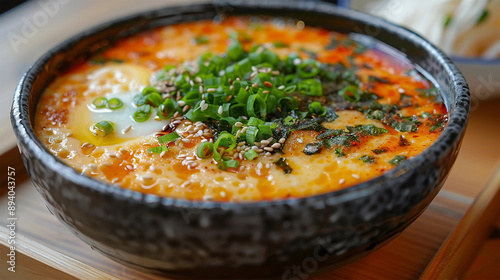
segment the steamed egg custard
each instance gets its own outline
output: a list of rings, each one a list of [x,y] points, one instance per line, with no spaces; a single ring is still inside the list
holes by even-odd
[[[50,84],[40,98],[35,119],[35,132],[49,151],[83,174],[121,187],[163,196],[196,200],[235,201],[252,201],[310,196],[345,188],[378,176],[426,149],[436,140],[447,124],[447,111],[439,97],[439,89],[408,62],[385,51],[381,42],[306,26],[301,21],[230,18],[221,22],[205,21],[167,26],[144,32],[119,40],[90,59],[73,67]]]

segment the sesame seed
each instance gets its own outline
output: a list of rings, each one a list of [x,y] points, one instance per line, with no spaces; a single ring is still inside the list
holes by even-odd
[[[256,169],[262,169],[263,165],[261,162],[259,162],[256,167],[258,168]]]
[[[206,92],[211,93],[216,91],[216,89],[214,88],[210,88],[206,90],[208,91]]]
[[[199,165],[197,164],[199,163],[194,162],[193,161],[190,165],[191,168],[193,168]]]
[[[264,166],[268,169],[270,168],[270,163],[268,163]]]
[[[186,105],[186,102],[182,100],[180,100],[179,102],[178,100],[178,104],[181,108],[182,107]]]
[[[184,154],[180,154],[176,157],[180,158],[184,158],[188,155]]]
[[[259,149],[257,146],[252,146],[251,149],[255,150],[255,151]]]
[[[186,129],[186,131],[189,131],[192,127],[192,125],[189,125]]]
[[[266,156],[271,156],[271,153],[270,152],[266,152],[265,155]]]
[[[221,115],[223,113],[223,109],[222,104],[218,109],[218,114]]]
[[[273,87],[273,84],[267,81],[264,81],[263,83],[265,86],[271,88],[269,87]]]
[[[339,184],[343,184],[345,181],[345,179],[343,178],[339,180]]]
[[[235,125],[235,127],[242,127],[243,124],[240,122],[236,122]]]
[[[207,137],[211,137],[211,133],[209,133],[205,132],[204,134],[203,132],[203,136],[209,138]],[[212,142],[212,141],[211,140],[211,142]]]
[[[248,120],[248,117],[244,116],[242,116],[240,117],[244,120]]]
[[[94,170],[97,170],[98,166],[95,164],[90,164],[89,166],[92,170],[96,171]]]
[[[183,111],[184,112],[186,112],[189,108],[189,106],[184,106]]]
[[[303,141],[300,137],[299,139],[298,137],[297,142],[302,143],[303,143]]]
[[[221,197],[226,197],[226,193],[223,191],[221,191],[220,194]]]
[[[273,180],[273,176],[271,175],[270,174],[267,178],[268,181],[272,181]]]
[[[265,94],[269,94],[271,92],[266,90],[262,92]]]
[[[260,176],[262,175],[260,169],[256,169],[256,173],[259,177]]]
[[[132,170],[135,168],[131,165],[127,165],[127,167],[126,165],[127,169]]]
[[[286,140],[285,138],[281,138],[279,141],[279,143],[283,144]]]
[[[257,72],[258,71],[257,67],[253,66],[251,68],[252,71]]]
[[[155,165],[151,165],[149,168],[150,171],[154,171],[157,169],[153,166]]]
[[[263,146],[266,146],[271,142],[267,140],[263,140],[259,143]]]
[[[241,146],[245,145],[245,143],[243,140],[242,142],[240,142],[236,145]]]
[[[148,174],[142,176],[142,180],[149,180],[153,179],[152,175]]]
[[[206,109],[210,106],[208,104],[203,104],[201,107],[201,111],[207,110]]]
[[[175,118],[176,118],[182,115],[178,114],[180,113],[176,111],[174,115],[172,116]]]
[[[240,160],[243,160],[243,154],[242,153],[238,153],[238,156]]]
[[[360,176],[356,174],[352,174],[352,177],[358,179],[360,178]]]
[[[301,59],[299,58],[297,58],[293,60],[293,64],[297,66],[298,65],[301,63]]]
[[[201,108],[204,104],[205,106],[205,100],[203,100],[200,102],[200,106]]]
[[[70,132],[65,135],[68,137],[72,136],[72,133]]]
[[[192,141],[189,139],[183,138],[185,139],[180,140],[185,143],[189,143]]]
[[[232,95],[230,95],[226,97],[225,102],[228,102],[232,97]]]
[[[234,88],[232,84],[229,88],[229,89],[231,92]]]
[[[203,139],[199,142],[203,143],[209,141],[207,139]]]
[[[280,148],[281,146],[281,144],[279,143],[273,143],[275,144],[271,145],[271,148],[276,149]]]
[[[120,178],[115,178],[111,180],[111,183],[116,183],[119,179]]]
[[[247,127],[243,127],[242,129],[242,133],[247,132],[245,131],[249,128]]]
[[[260,148],[255,151],[258,153],[262,153],[263,151],[263,149],[260,149]]]
[[[194,86],[194,81],[193,80],[189,80],[191,81],[189,82],[191,86]]]
[[[276,70],[271,72],[273,75],[279,75],[280,73],[281,72]]]
[[[131,130],[132,126],[133,125],[130,125],[128,126],[122,130],[122,134],[125,134]]]
[[[254,83],[253,85],[252,83],[252,87],[257,88],[259,87],[258,83]]]
[[[171,123],[175,125],[182,123],[181,122],[180,120],[176,120]]]
[[[273,148],[269,147],[265,147],[263,148],[265,151],[269,151],[269,152],[273,151]]]
[[[102,164],[101,162],[101,166],[111,166],[111,163],[107,162],[103,162]]]
[[[159,156],[160,156],[161,159],[166,153],[166,151],[162,151]]]
[[[203,82],[201,78],[200,77],[196,77],[195,80],[196,83],[201,84]]]
[[[200,85],[199,88],[199,93],[202,94],[203,92],[203,86]]]
[[[250,86],[246,86],[245,89],[245,91],[248,91],[249,87]]]
[[[252,148],[248,147],[244,149],[245,152],[251,149]]]
[[[285,87],[283,84],[282,86],[280,86],[276,89],[281,90],[285,89]]]
[[[398,92],[401,93],[405,93],[405,90],[402,88],[398,88]]]

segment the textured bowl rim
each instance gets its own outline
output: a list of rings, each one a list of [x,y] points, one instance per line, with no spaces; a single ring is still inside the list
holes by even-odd
[[[119,200],[132,200],[138,203],[144,203],[154,205],[160,204],[166,207],[199,208],[209,209],[260,208],[274,205],[293,204],[300,204],[307,200],[317,200],[322,201],[329,200],[345,201],[361,194],[368,195],[375,192],[379,186],[385,184],[388,180],[392,180],[424,165],[430,159],[437,159],[440,155],[445,153],[459,141],[465,129],[467,122],[467,118],[459,118],[457,111],[461,111],[468,117],[470,105],[470,94],[464,77],[450,59],[443,52],[416,33],[377,17],[323,2],[290,1],[285,4],[277,1],[268,2],[252,0],[247,1],[228,0],[188,5],[167,6],[159,10],[142,12],[128,16],[93,27],[66,40],[46,53],[34,63],[30,69],[25,73],[19,83],[14,96],[11,114],[11,122],[18,141],[24,144],[30,157],[35,157],[49,166],[74,184],[95,191],[110,195]],[[408,40],[421,47],[432,56],[438,58],[444,70],[451,78],[451,82],[456,89],[454,104],[447,104],[447,110],[454,106],[454,112],[449,115],[448,125],[436,141],[422,152],[416,156],[405,161],[393,169],[367,181],[345,188],[325,193],[309,196],[270,200],[227,202],[203,201],[195,201],[182,198],[163,197],[155,194],[147,194],[103,182],[80,173],[51,154],[37,138],[31,125],[27,102],[31,91],[31,84],[46,64],[60,51],[84,38],[113,26],[118,26],[139,17],[161,15],[167,10],[189,9],[195,11],[215,8],[217,12],[226,7],[248,7],[266,9],[278,9],[284,5],[289,9],[306,12],[322,13],[337,17],[349,19],[395,33],[401,34]],[[433,154],[436,147],[439,143],[446,143],[450,144],[445,149]],[[452,132],[448,128],[453,122],[458,127],[458,131]]]

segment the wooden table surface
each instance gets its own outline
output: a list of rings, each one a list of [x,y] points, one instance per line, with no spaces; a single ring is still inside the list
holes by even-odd
[[[500,173],[500,99],[476,99],[474,109],[471,113],[468,129],[458,158],[443,188],[427,210],[407,229],[395,239],[379,250],[355,262],[333,271],[320,275],[310,277],[310,279],[417,279],[429,265],[441,246],[446,242],[451,234],[461,229],[457,227],[480,193],[496,174]],[[18,223],[16,234],[17,264],[16,274],[9,272],[5,261],[0,262],[0,279],[163,279],[133,270],[112,261],[101,255],[82,242],[71,233],[48,212],[41,198],[22,171],[17,150],[13,148],[11,140],[6,141],[8,145],[0,146],[0,166],[2,170],[7,170],[8,165],[16,167],[17,173],[16,204]],[[497,227],[488,240],[484,240],[484,246],[478,246],[466,254],[479,253],[465,274],[465,279],[500,279],[500,212],[489,214],[496,215]],[[0,216],[5,222],[7,216],[6,171],[0,175]],[[7,244],[8,232],[4,222],[0,228],[0,254],[4,256],[8,253]],[[10,130],[4,127],[10,123],[2,121],[0,140],[13,138]],[[2,101],[6,99],[0,95]]]

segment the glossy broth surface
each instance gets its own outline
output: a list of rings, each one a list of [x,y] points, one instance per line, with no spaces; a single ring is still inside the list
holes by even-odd
[[[352,37],[323,29],[305,26],[301,21],[253,20],[246,18],[231,18],[221,22],[203,21],[162,27],[123,39],[59,77],[45,90],[38,104],[35,125],[36,134],[50,152],[81,173],[97,179],[141,192],[194,200],[237,201],[254,201],[308,196],[342,189],[375,177],[393,168],[403,161],[419,154],[437,139],[447,122],[447,112],[438,95],[439,90],[408,62],[361,44]],[[207,79],[196,80],[195,75],[200,56],[204,56],[206,65],[215,57],[227,58],[228,46],[237,41],[244,48],[243,59],[250,51],[259,54],[266,50],[278,56],[277,69],[261,63],[254,65],[247,76],[236,86],[237,79],[210,86]],[[230,123],[226,130],[239,140],[234,148],[219,146],[222,157],[219,161],[212,155],[200,159],[198,148],[202,142],[216,143],[223,131],[218,122],[210,119],[205,121],[189,120],[188,116],[198,116],[204,105],[213,102],[213,96],[222,96],[221,108],[212,113],[223,112],[223,102],[238,108],[226,114],[242,113],[237,123]],[[248,143],[250,113],[246,104],[236,107],[238,93],[232,91],[241,84],[242,91],[257,92],[264,98],[275,93],[297,99],[298,108],[292,114],[288,108],[267,108],[267,116],[259,115],[259,104],[255,105],[257,118],[266,122],[255,135],[255,143]],[[141,123],[132,117],[139,107],[137,99],[147,87],[154,87],[163,99],[173,99],[177,114],[158,118],[157,107],[151,105],[152,115]],[[299,57],[290,62],[296,67],[309,60],[312,68],[302,69],[313,76],[299,80],[296,88],[278,85],[280,75],[284,75],[285,61],[293,52]],[[186,82],[187,91],[200,90],[199,101],[185,110],[181,101],[191,102],[174,78],[180,75]],[[93,102],[100,97],[119,99],[123,104],[119,109],[97,108]],[[95,131],[95,124],[104,120],[113,125],[113,131],[105,136]],[[312,94],[304,80],[313,79],[323,82],[320,95]],[[270,83],[255,80],[259,72],[270,76]],[[175,133],[180,137],[162,144],[160,138]],[[312,130],[298,125],[321,119]],[[259,155],[250,160],[244,151],[253,150]],[[323,106],[311,108],[312,102],[318,102]],[[273,135],[266,135],[267,128],[271,128]],[[315,66],[321,71],[314,77]],[[219,71],[219,78],[227,74]],[[286,127],[290,120],[296,123]],[[321,115],[323,108],[329,113]]]

